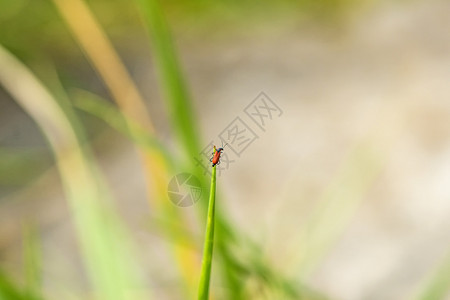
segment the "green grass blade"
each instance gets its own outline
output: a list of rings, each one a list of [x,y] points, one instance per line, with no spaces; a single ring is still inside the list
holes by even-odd
[[[24,225],[23,233],[24,239],[24,258],[26,285],[26,292],[28,297],[31,298],[34,296],[40,296],[42,293],[41,289],[42,283],[42,270],[41,251],[41,247],[38,233],[35,227],[31,225]]]
[[[191,173],[195,174],[202,182],[203,187],[207,185],[206,178],[202,176],[200,168],[196,168],[193,161],[193,157],[197,157],[201,150],[200,138],[200,134],[194,113],[192,102],[187,89],[179,64],[169,28],[161,8],[158,0],[136,0],[142,12],[149,31],[153,52],[165,98],[170,112],[171,122],[177,134],[183,154],[185,155],[187,166],[191,169]],[[241,237],[241,234],[235,230],[226,217],[222,210],[217,210],[216,218],[217,251],[221,260],[223,275],[228,287],[228,298],[233,299],[241,299],[244,279],[240,275],[240,268],[234,268],[239,264],[234,256],[228,249],[229,245],[238,243],[237,239]],[[205,198],[204,201],[200,201],[200,208],[206,213],[207,207],[207,202]]]
[[[0,271],[0,300],[23,300],[27,299],[19,288],[9,279],[7,275],[2,272],[4,271]]]
[[[127,137],[144,150],[156,151],[162,156],[166,165],[171,169],[173,169],[173,162],[169,152],[159,140],[150,134],[136,122],[126,116],[112,104],[92,93],[85,91],[78,90],[74,95],[74,103],[75,107],[102,120],[110,126]]]
[[[201,270],[199,287],[198,298],[200,300],[207,300],[209,295],[209,288],[211,271],[212,263],[213,250],[214,238],[215,216],[216,173],[216,168],[215,165],[212,169],[211,184],[209,201],[207,222],[204,243],[202,266]]]
[[[20,287],[7,275],[0,269],[0,300],[39,300],[43,299],[41,289],[41,256],[40,245],[35,228],[25,225],[23,230],[24,244],[24,252],[25,278],[26,287],[24,288]]]
[[[170,32],[161,8],[157,0],[136,0],[146,22],[150,36],[154,57],[158,69],[159,77],[168,108],[170,112],[171,123],[175,131],[181,147],[185,164],[190,171],[200,179],[202,186],[207,186],[207,179],[201,174],[201,170],[194,165],[193,157],[198,157],[201,150],[199,127],[197,124],[192,104],[178,61]],[[234,270],[227,269],[233,262],[231,256],[221,256],[224,273],[224,278],[228,281],[229,291],[229,298],[235,299],[239,299],[240,284],[242,280],[235,280]],[[216,218],[217,234],[224,242],[218,245],[219,252],[228,252],[225,248],[235,233],[223,214],[218,211]],[[207,211],[207,203],[206,199],[201,199],[199,208],[202,214]]]
[[[51,157],[42,149],[25,149],[22,147],[0,147],[0,186],[12,187],[25,185],[37,177],[51,165]]]
[[[185,155],[189,162],[199,153],[201,145],[193,109],[183,76],[178,61],[169,29],[161,9],[157,0],[136,0],[142,11],[149,29],[152,46],[161,84],[163,88],[163,93],[170,109],[171,122],[174,126],[178,138],[181,142],[181,146]]]

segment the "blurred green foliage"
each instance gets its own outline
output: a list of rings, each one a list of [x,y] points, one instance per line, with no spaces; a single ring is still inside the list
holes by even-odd
[[[20,187],[25,185],[43,173],[46,169],[50,167],[52,160],[48,153],[45,149],[39,149],[8,147],[2,147],[0,150],[0,187]]]
[[[95,116],[130,138],[136,146],[160,153],[170,170],[179,162],[197,174],[191,158],[199,153],[201,144],[196,112],[191,101],[186,81],[171,33],[187,25],[190,33],[200,35],[213,35],[231,31],[237,32],[244,26],[255,24],[269,26],[281,16],[290,16],[282,21],[297,22],[318,22],[325,25],[339,21],[356,7],[368,1],[340,0],[225,1],[215,2],[202,0],[190,1],[169,0],[159,3],[151,0],[124,1],[91,0],[86,2],[125,61],[132,61],[139,41],[148,39],[151,50],[150,54],[156,65],[163,100],[170,112],[167,122],[171,125],[178,146],[182,148],[183,157],[174,157],[156,137],[149,134],[121,112],[119,108],[103,99],[107,91],[93,71],[52,2],[47,0],[0,0],[0,43],[26,64],[51,91],[64,119],[68,122],[82,144],[81,162],[89,166],[86,178],[92,179],[93,185],[79,185],[69,172],[61,172],[65,183],[72,188],[67,194],[84,252],[84,259],[96,288],[102,291],[97,294],[110,299],[124,299],[122,283],[133,281],[141,271],[129,266],[138,261],[128,250],[130,240],[113,205],[103,198],[109,198],[109,191],[102,183],[101,176],[94,163],[84,131],[92,131],[91,125],[78,119],[84,115],[74,111],[71,105],[73,100],[76,107]],[[284,299],[326,299],[323,295],[295,279],[288,278],[271,262],[264,259],[260,245],[234,226],[228,214],[218,204],[216,220],[217,224],[216,254],[213,262],[221,272],[219,276],[223,282],[225,299],[273,298]],[[46,151],[32,149],[0,148],[0,185],[23,186],[41,174],[53,161]],[[25,233],[24,254],[26,286],[22,287],[9,277],[0,271],[0,299],[38,299],[41,295],[41,264],[40,258],[39,235],[31,229]],[[378,163],[349,161],[348,166],[369,166],[367,178],[359,178],[361,171],[350,168],[350,179],[337,182],[340,187],[350,180],[357,181],[356,188],[341,201],[326,201],[340,204],[350,202],[340,216],[343,225],[379,170]],[[324,240],[317,234],[319,249],[301,273],[311,270],[310,264],[316,264],[339,233],[340,227],[329,229],[334,225],[329,221],[337,215],[332,205],[325,216],[313,218],[311,226],[326,233]],[[443,267],[438,269],[421,299],[440,299],[446,296],[448,288],[448,261],[444,261]],[[196,238],[187,231],[166,229],[163,233],[178,243],[195,248]],[[200,225],[205,224],[207,203],[203,201],[200,207]],[[364,150],[354,157],[371,160],[370,150]],[[74,87],[90,91],[66,95],[66,90]],[[324,197],[334,199],[336,189]],[[48,64],[54,65],[55,71],[49,71]]]

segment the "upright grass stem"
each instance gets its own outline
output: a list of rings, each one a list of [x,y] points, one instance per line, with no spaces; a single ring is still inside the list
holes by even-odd
[[[211,271],[214,239],[215,207],[216,176],[216,169],[215,165],[212,169],[211,185],[210,192],[206,230],[205,234],[203,256],[202,263],[198,296],[198,300],[207,300],[209,293],[209,287]]]
[[[42,292],[42,272],[41,249],[40,241],[36,227],[29,224],[23,224],[24,250],[24,267],[26,282],[26,296],[30,299],[41,298]]]

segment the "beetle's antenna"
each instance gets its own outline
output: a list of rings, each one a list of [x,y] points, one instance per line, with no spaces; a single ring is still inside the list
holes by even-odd
[[[224,146],[223,144],[223,140],[221,140],[222,145],[222,149],[225,148],[226,144],[227,146],[228,144],[227,142]]]

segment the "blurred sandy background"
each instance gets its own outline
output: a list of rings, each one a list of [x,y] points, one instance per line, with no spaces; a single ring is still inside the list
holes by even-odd
[[[238,228],[263,245],[263,256],[285,274],[306,283],[332,299],[413,299],[449,254],[450,245],[450,2],[443,0],[428,1],[377,1],[347,4],[336,12],[314,10],[304,13],[295,10],[295,5],[284,2],[251,9],[250,4],[234,5],[227,12],[225,3],[205,14],[194,14],[195,7],[171,1],[165,6],[176,41],[177,48],[195,105],[205,145],[216,137],[263,90],[284,112],[268,124],[265,132],[257,131],[259,138],[218,179],[221,191],[226,199],[223,205]],[[0,194],[0,257],[3,268],[19,276],[22,221],[33,220],[38,223],[43,241],[44,284],[58,296],[57,282],[71,282],[74,289],[81,289],[84,283],[72,227],[59,180],[45,142],[34,124],[0,87],[0,147],[19,149],[30,163],[2,164]],[[67,88],[82,87],[109,97],[106,90],[67,32],[58,28],[61,21],[49,2],[41,1],[42,13],[36,9],[35,23],[16,25],[16,20],[31,16],[31,1],[9,1],[1,0],[0,41],[38,72],[45,73],[45,63],[54,64]],[[160,238],[147,230],[145,223],[150,214],[145,197],[145,186],[138,156],[132,144],[99,121],[88,119],[97,155],[123,215],[134,232],[142,251],[148,254],[149,273],[157,273],[153,288],[164,298],[172,299],[169,292],[173,274],[169,259],[157,245]],[[113,41],[145,96],[150,112],[165,143],[175,149],[166,119],[167,112],[160,100],[148,44],[132,9],[107,11],[108,1],[88,1]],[[114,3],[113,8],[127,7],[127,3]],[[23,166],[22,173],[15,174],[15,166]]]

